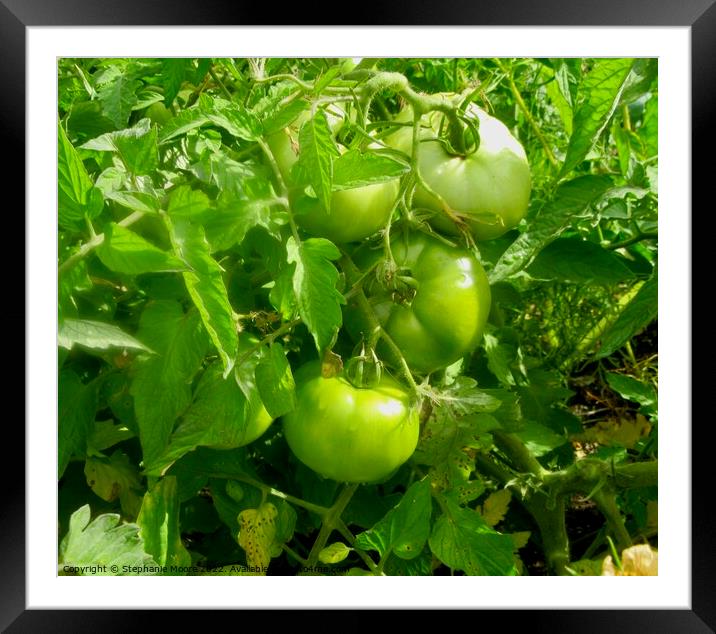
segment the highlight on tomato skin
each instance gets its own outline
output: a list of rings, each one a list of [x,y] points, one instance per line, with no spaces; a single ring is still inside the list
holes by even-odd
[[[283,429],[288,445],[299,460],[322,476],[342,482],[365,483],[384,480],[410,458],[417,445],[419,431],[418,410],[410,401],[409,393],[397,382],[387,375],[382,375],[378,384],[370,388],[355,388],[342,374],[331,378],[321,377],[321,363],[311,362],[296,370],[297,400],[296,408],[283,417]]]

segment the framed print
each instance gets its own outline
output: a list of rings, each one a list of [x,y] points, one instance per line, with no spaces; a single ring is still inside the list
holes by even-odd
[[[681,8],[657,1],[633,7],[504,4],[485,12],[426,4],[419,25],[403,18],[396,4],[364,26],[266,26],[256,7],[161,6],[13,3],[1,6],[7,103],[4,118],[9,141],[26,131],[26,489],[12,488],[3,541],[7,580],[2,619],[8,630],[101,627],[151,609],[481,609],[497,619],[546,619],[571,631],[621,630],[710,631],[716,621],[707,598],[714,590],[704,455],[709,443],[691,415],[691,209],[702,201],[706,164],[697,151],[712,139],[715,11],[708,1]],[[20,166],[14,161],[7,181],[20,182]]]

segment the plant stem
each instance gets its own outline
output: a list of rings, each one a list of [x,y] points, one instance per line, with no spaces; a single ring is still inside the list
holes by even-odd
[[[267,142],[260,137],[257,142],[261,148],[266,158],[270,165],[280,189],[279,198],[289,201],[288,189],[284,180],[277,162]],[[293,237],[297,245],[301,245],[301,241],[298,230],[290,205],[286,205],[285,208],[287,212],[290,226]]]
[[[285,500],[290,503],[303,508],[325,518],[330,511],[329,508],[318,505],[285,493],[250,477],[245,475],[228,473],[212,473],[211,476],[219,479],[228,479],[243,482],[260,490],[265,493]]]
[[[281,547],[286,553],[297,561],[301,566],[306,566],[306,560],[304,559],[289,547],[285,544],[282,544]]]
[[[105,237],[103,233],[96,235],[80,247],[78,251],[69,257],[58,267],[58,275],[61,275],[73,267],[77,262],[83,258],[90,252],[99,246],[104,242]],[[136,222],[144,216],[144,212],[135,211],[117,224],[123,227],[127,227]]]
[[[518,500],[533,517],[539,528],[547,562],[550,568],[560,575],[568,575],[567,567],[570,559],[569,552],[569,542],[566,531],[564,497],[550,497],[546,491],[537,491],[523,496],[518,496]],[[478,466],[480,470],[503,484],[507,485],[515,479],[515,474],[482,454],[478,454],[476,460]],[[516,462],[521,461],[522,450],[518,452],[517,456],[510,456],[510,449],[514,444],[508,444],[503,447],[503,451]]]
[[[377,571],[377,567],[375,563],[366,552],[353,546],[355,538],[342,519],[339,519],[336,525],[336,530],[338,530],[350,544],[356,554],[361,558],[371,571],[375,573]]]
[[[382,339],[388,348],[391,354],[397,362],[405,379],[408,383],[412,394],[416,397],[419,395],[418,387],[413,377],[408,365],[399,348],[388,334],[382,327],[378,321],[362,289],[358,289],[355,297],[362,315],[369,324],[369,332],[377,335],[376,339]]]
[[[589,494],[605,518],[610,529],[620,544],[630,544],[631,539],[624,525],[614,494],[614,488],[637,488],[656,485],[658,480],[658,460],[620,465],[613,468],[605,461],[594,459],[584,459],[561,471],[549,472],[540,467],[542,484],[539,490],[518,498],[525,508],[533,517],[539,527],[548,564],[557,574],[566,575],[569,562],[569,543],[566,531],[565,516],[565,501],[567,496],[576,493]],[[532,462],[536,460],[522,443],[511,434],[493,432],[496,443],[516,468],[537,475],[535,467]],[[516,473],[498,464],[483,454],[477,454],[476,461],[479,470],[506,486],[515,481]]]
[[[313,85],[303,81],[291,74],[285,73],[287,74],[277,74],[272,76],[260,78],[258,77],[253,77],[252,80],[256,83],[264,83],[282,81],[292,81],[301,88],[304,92],[313,92]]]
[[[531,452],[518,436],[497,430],[492,432],[497,446],[508,456],[514,467],[523,472],[528,472],[541,478],[547,472],[540,464]]]
[[[366,331],[374,343],[379,338],[384,341],[395,361],[399,366],[404,377],[410,387],[411,392],[416,399],[419,395],[418,387],[406,362],[399,348],[381,326],[361,286],[354,286],[355,291],[353,294],[361,317],[366,326]],[[348,256],[344,255],[341,259],[341,263],[349,280],[360,279],[361,273]]]
[[[216,74],[212,65],[209,69],[209,73],[212,78],[215,82],[220,88],[221,90],[230,101],[233,99],[231,94]]]
[[[570,561],[569,542],[566,529],[565,516],[565,502],[563,496],[554,500],[554,506],[550,507],[550,501],[546,495],[536,494],[522,502],[528,511],[532,514],[539,527],[547,563],[556,574],[563,576],[568,574],[567,567]]]
[[[301,323],[301,319],[298,318],[284,324],[273,332],[265,336],[260,342],[253,346],[240,357],[238,359],[235,365],[236,367],[240,367],[245,361],[264,345],[269,344],[279,337],[288,332]]]
[[[606,250],[614,250],[627,247],[631,245],[645,240],[654,239],[658,239],[658,232],[644,232],[622,241],[605,245]]]
[[[624,128],[627,133],[632,132],[632,127],[630,114],[628,105],[624,104],[622,107],[622,117],[624,125]]]
[[[337,527],[340,517],[359,485],[355,483],[346,484],[333,505],[323,517],[321,528],[307,559],[307,567],[311,568],[315,566],[318,561],[319,554],[325,546],[330,535]]]
[[[524,114],[525,118],[540,142],[550,163],[553,167],[557,167],[559,163],[555,157],[546,139],[537,123],[532,116],[516,84],[512,75],[508,70],[500,59],[496,58],[495,60],[498,66],[503,72],[507,78],[510,89],[518,105]]]
[[[610,529],[616,539],[620,551],[632,544],[631,537],[625,526],[624,521],[616,501],[616,496],[613,491],[605,490],[603,488],[592,494],[592,499],[595,503],[597,507],[605,518]]]

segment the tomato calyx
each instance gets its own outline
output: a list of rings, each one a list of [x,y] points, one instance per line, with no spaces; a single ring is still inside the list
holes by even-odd
[[[449,119],[446,126],[441,126],[441,130],[438,139],[446,153],[451,156],[457,156],[465,158],[476,152],[480,148],[479,120],[469,116],[463,111],[459,111]]]
[[[391,259],[385,259],[376,267],[376,278],[378,283],[386,292],[390,293],[394,303],[409,306],[412,302],[419,289],[419,281],[413,277],[411,270],[407,267],[400,267]]]
[[[349,382],[355,387],[360,389],[373,388],[380,383],[382,376],[383,365],[377,356],[373,346],[367,345],[363,340],[360,345],[354,350],[354,354],[345,365],[344,375]]]

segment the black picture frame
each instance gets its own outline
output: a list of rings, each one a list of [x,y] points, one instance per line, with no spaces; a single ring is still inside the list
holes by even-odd
[[[711,163],[716,109],[716,0],[635,0],[627,4],[617,1],[542,0],[539,4],[523,0],[462,3],[455,1],[396,0],[384,6],[363,9],[355,15],[367,25],[476,26],[685,26],[691,28],[692,130],[692,208],[708,215],[713,207]],[[312,5],[313,13],[308,15],[304,4],[281,8],[281,16],[267,4],[205,0],[169,0],[109,2],[86,0],[0,0],[0,71],[4,91],[0,113],[7,156],[16,157],[5,166],[6,183],[24,182],[25,123],[26,28],[35,26],[204,25],[276,25],[276,19],[293,20],[289,26],[321,24],[321,16],[336,17],[335,6]],[[710,464],[714,446],[708,442],[709,416],[692,425],[692,549],[691,610],[512,610],[508,615],[496,610],[484,611],[479,618],[481,627],[494,618],[499,627],[523,624],[531,631],[600,632],[610,629],[623,632],[708,632],[716,630],[716,551],[711,542],[715,527],[712,518]],[[0,522],[0,561],[4,567],[0,595],[0,629],[11,632],[61,631],[144,630],[164,625],[170,616],[158,611],[82,610],[26,610],[25,525],[25,489],[13,484],[24,470],[24,457],[15,455],[16,462],[5,461],[5,491]],[[7,425],[4,434],[6,447],[24,447],[25,435],[21,425]],[[183,628],[207,624],[200,611],[184,611],[179,614]],[[25,315],[14,312],[9,315],[18,329]],[[24,191],[20,191],[16,209],[25,207]],[[24,221],[17,230],[24,234]],[[691,421],[678,421],[686,428]],[[682,396],[691,402],[691,394]]]

